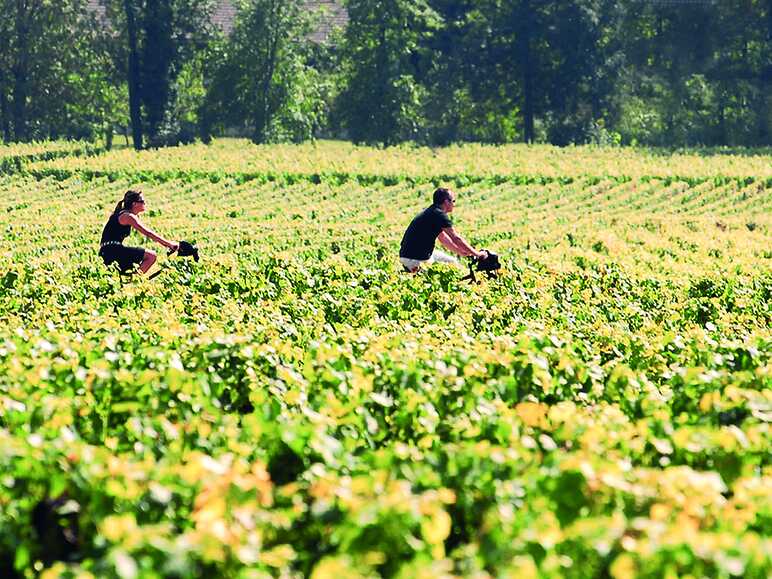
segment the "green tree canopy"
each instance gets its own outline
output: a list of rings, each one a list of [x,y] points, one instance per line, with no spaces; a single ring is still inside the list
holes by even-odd
[[[209,64],[211,72],[207,79],[207,95],[202,111],[202,133],[206,139],[215,127],[241,127],[251,133],[252,140],[257,143],[288,140],[299,141],[312,138],[324,119],[326,83],[319,72],[309,65],[311,41],[307,38],[312,29],[312,16],[306,11],[302,0],[249,0],[241,3],[233,31],[225,43],[212,53],[214,62]]]

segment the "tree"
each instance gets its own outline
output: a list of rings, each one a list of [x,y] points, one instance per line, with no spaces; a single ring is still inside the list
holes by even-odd
[[[479,5],[479,13],[484,17],[488,34],[486,41],[493,64],[487,72],[484,86],[490,91],[495,91],[497,85],[503,87],[507,98],[517,110],[524,142],[532,142],[537,139],[537,122],[542,127],[543,137],[556,145],[587,141],[592,126],[607,113],[610,104],[607,100],[615,70],[621,63],[618,46],[611,41],[617,18],[616,3],[610,0],[567,0],[549,2],[529,0],[514,2],[503,0],[483,0]]]
[[[103,46],[104,34],[85,7],[85,0],[0,0],[0,9],[5,17],[0,22],[0,122],[4,140],[28,140],[33,138],[64,137],[92,138],[101,128],[103,117],[114,105],[108,93],[109,77],[103,71]],[[91,100],[86,101],[83,95],[89,95]]]
[[[546,80],[542,97],[546,99],[545,118],[546,137],[551,143],[561,145],[586,142],[592,138],[597,127],[607,124],[614,113],[613,95],[617,78],[624,62],[621,42],[617,34],[621,12],[620,3],[615,0],[566,0],[545,5],[542,19],[545,25],[540,29],[542,70],[537,73]]]
[[[715,95],[713,117],[717,127],[716,141],[726,144],[769,145],[772,141],[772,0],[729,0],[714,7],[714,29],[712,57],[705,73],[706,81],[712,86]]]
[[[143,142],[143,128],[141,107],[142,93],[142,87],[140,79],[140,62],[137,35],[138,35],[135,10],[132,0],[124,0],[124,8],[126,19],[126,28],[128,52],[127,61],[127,77],[130,115],[134,148],[138,150],[142,148]]]
[[[617,98],[620,104],[619,129],[626,141],[668,146],[699,145],[761,145],[770,143],[770,84],[772,80],[772,3],[768,0],[729,0],[719,3],[696,3],[680,5],[640,4],[626,11],[621,21],[619,35],[623,39],[627,63],[618,87]]]
[[[426,88],[422,111],[428,142],[444,145],[461,140],[492,142],[505,142],[517,139],[518,93],[510,88],[516,82],[509,79],[503,83],[500,67],[512,70],[511,55],[502,49],[491,32],[491,4],[473,0],[431,0],[431,7],[438,14],[441,24],[433,34],[423,39],[424,65],[420,71],[420,82]]]
[[[13,20],[8,18],[0,19],[0,126],[2,130],[3,140],[9,143],[13,138],[11,126],[10,111],[10,91],[12,90],[10,86],[10,73],[13,61],[11,49],[12,35],[12,29],[11,24]],[[1,2],[0,7],[4,10],[8,9],[7,2]]]
[[[175,91],[179,74],[212,40],[214,33],[211,17],[214,6],[214,0],[102,0],[110,26],[119,32],[120,46],[113,48],[116,69],[121,70],[128,86],[130,114],[134,148],[179,143],[181,132],[179,118],[173,117],[173,112],[179,110],[175,103],[179,95]]]
[[[173,14],[170,0],[145,0],[145,5],[142,24],[144,35],[141,60],[142,64],[141,93],[145,114],[145,127],[151,141],[156,139],[170,99],[170,83],[176,47],[172,36]]]
[[[304,9],[303,0],[250,0],[242,3],[231,36],[216,52],[219,58],[208,79],[207,96],[202,115],[203,119],[202,136],[208,140],[214,126],[249,126],[254,143],[287,140],[297,141],[311,138],[324,118],[326,85],[320,74],[309,65],[310,43],[308,36],[312,28],[312,18]]]
[[[344,86],[338,102],[342,123],[351,138],[357,142],[392,144],[401,141],[422,138],[422,108],[427,90],[421,81],[432,54],[425,49],[429,39],[441,26],[441,19],[425,0],[348,0],[346,4],[349,18],[342,49],[344,56]]]

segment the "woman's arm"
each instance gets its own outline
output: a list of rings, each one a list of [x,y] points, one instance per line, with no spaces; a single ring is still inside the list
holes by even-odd
[[[129,225],[137,230],[142,234],[150,239],[155,241],[163,246],[173,250],[177,249],[178,245],[176,242],[170,241],[164,238],[142,224],[142,223],[136,215],[127,212],[121,214],[118,218],[119,223],[123,225]]]

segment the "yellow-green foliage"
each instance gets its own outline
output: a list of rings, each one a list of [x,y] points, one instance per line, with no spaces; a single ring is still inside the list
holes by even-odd
[[[0,172],[11,172],[15,170],[20,170],[23,162],[54,159],[58,157],[85,154],[93,154],[101,149],[97,146],[90,143],[75,141],[50,141],[48,142],[38,142],[22,143],[0,144]]]
[[[468,144],[437,149],[403,146],[382,150],[340,142],[325,142],[300,145],[255,145],[246,140],[219,140],[212,144],[136,152],[132,149],[117,150],[96,158],[69,159],[33,166],[33,169],[50,168],[107,172],[161,172],[172,171],[247,174],[281,173],[369,175],[392,176],[410,179],[442,175],[453,176],[494,177],[521,175],[549,178],[562,178],[582,176],[673,177],[700,178],[720,176],[729,177],[752,177],[758,180],[772,178],[772,155],[701,155],[694,153],[667,154],[646,149],[583,147],[560,148],[547,145],[509,145],[499,146]]]
[[[527,147],[373,150],[337,143],[257,148],[242,141],[218,141],[214,145],[24,163],[0,179],[0,316],[0,568],[56,576],[537,577],[656,576],[767,577],[772,569],[772,469],[769,462],[769,423],[772,418],[772,190],[769,157],[679,155],[673,158],[639,151]],[[401,273],[396,255],[401,234],[414,213],[430,203],[433,186],[444,182],[457,190],[455,224],[477,246],[497,250],[506,268],[498,279],[468,286],[460,269],[438,265],[416,276]],[[124,285],[96,256],[99,234],[110,211],[129,186],[141,186],[149,203],[143,220],[168,237],[194,239],[203,253],[199,263],[160,256],[168,270],[155,280],[136,278]],[[39,537],[30,523],[34,507],[57,497],[65,529],[78,522],[73,544]],[[133,233],[128,243],[153,246]]]

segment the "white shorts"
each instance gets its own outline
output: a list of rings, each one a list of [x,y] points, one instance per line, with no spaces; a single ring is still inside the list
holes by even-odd
[[[454,257],[438,250],[434,250],[432,254],[428,260],[419,260],[402,257],[399,258],[403,266],[411,272],[418,271],[423,265],[429,265],[434,262],[445,263],[457,265],[460,262]]]

